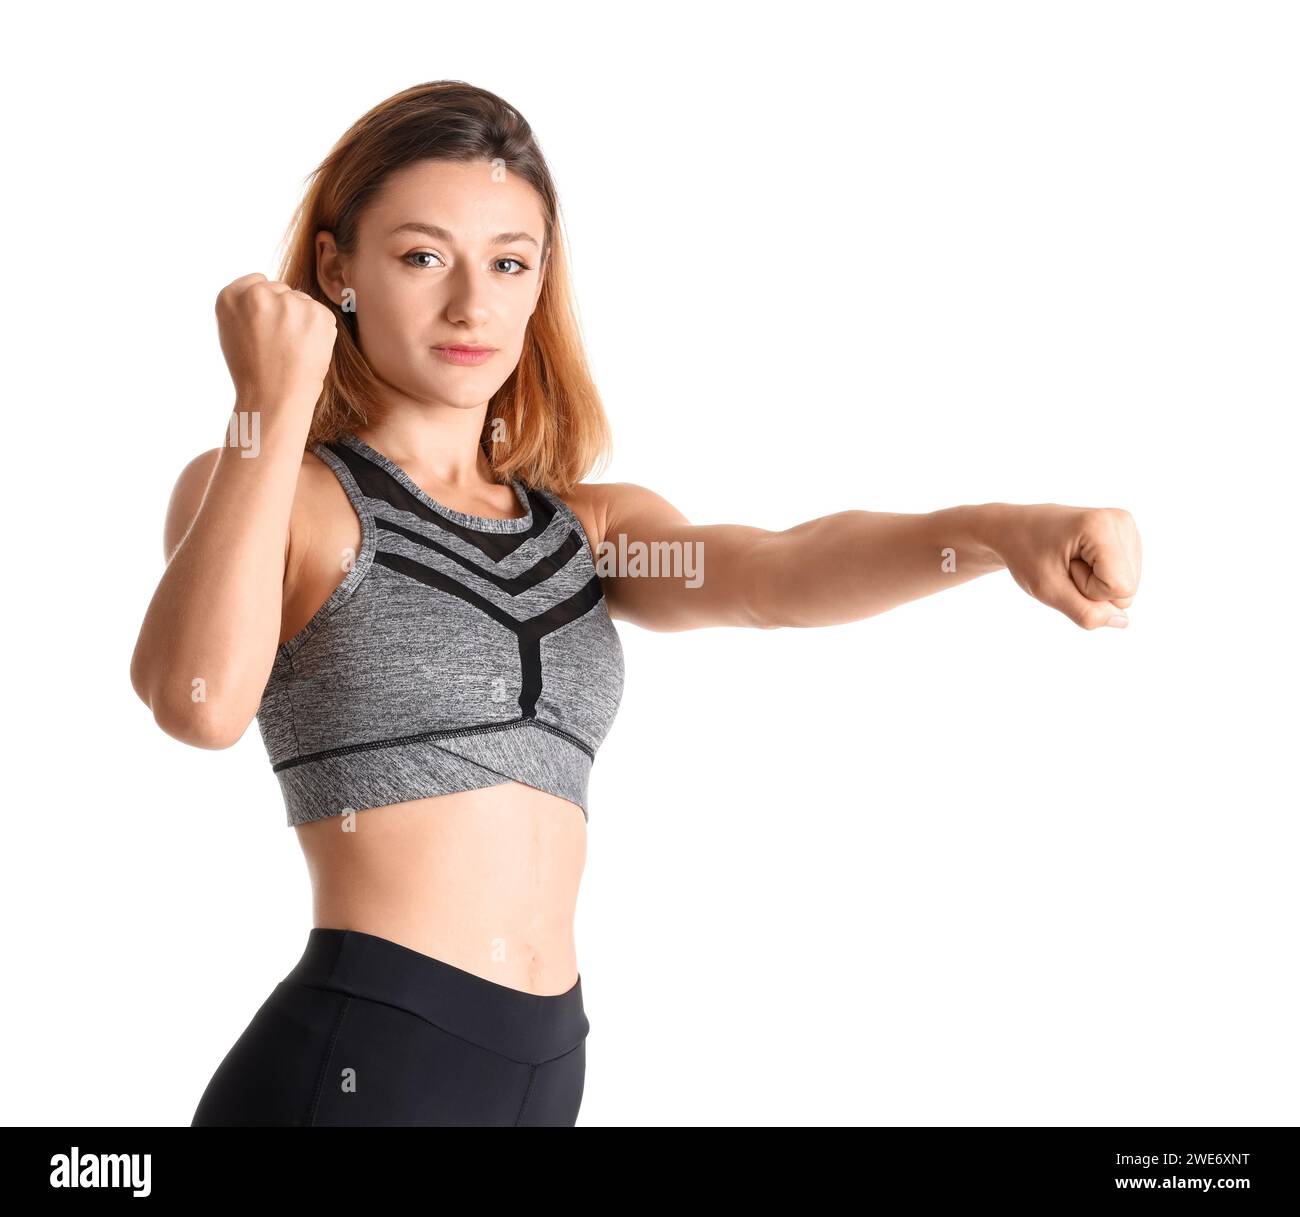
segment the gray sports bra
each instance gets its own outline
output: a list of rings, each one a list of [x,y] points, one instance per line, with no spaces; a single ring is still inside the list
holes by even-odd
[[[398,466],[352,433],[312,451],[335,472],[361,522],[361,549],[342,581],[303,629],[279,647],[258,711],[257,723],[281,788],[290,826],[345,813],[517,780],[575,803],[587,820],[587,786],[594,755],[613,723],[623,691],[623,655],[581,522],[559,496],[511,480],[525,516],[505,520],[467,515],[436,503]]]

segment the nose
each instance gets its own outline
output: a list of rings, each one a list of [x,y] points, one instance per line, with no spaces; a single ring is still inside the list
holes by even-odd
[[[484,323],[490,316],[488,301],[488,284],[485,272],[466,263],[453,267],[451,275],[443,281],[447,285],[446,314],[449,321],[475,326]]]

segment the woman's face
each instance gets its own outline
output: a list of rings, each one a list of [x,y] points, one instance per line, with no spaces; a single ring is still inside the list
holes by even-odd
[[[539,267],[545,228],[541,202],[531,186],[523,179],[486,162],[421,161],[394,172],[360,217],[356,247],[351,256],[339,255],[328,231],[317,235],[317,266],[322,286],[336,303],[344,303],[344,288],[353,288],[357,331],[362,352],[378,378],[409,398],[463,408],[479,407],[491,397],[515,369],[543,281]],[[483,362],[457,364],[436,348],[458,344],[496,348]]]

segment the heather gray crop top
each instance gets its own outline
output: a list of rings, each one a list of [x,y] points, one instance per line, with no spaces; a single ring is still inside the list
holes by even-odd
[[[361,522],[361,549],[348,573],[307,625],[279,647],[258,711],[257,723],[283,794],[289,825],[422,798],[517,781],[574,802],[587,820],[587,781],[596,751],[611,727],[623,693],[623,648],[609,615],[583,525],[559,496],[511,480],[525,516],[505,520],[467,515],[434,502],[401,468],[352,433],[312,450],[336,474]]]

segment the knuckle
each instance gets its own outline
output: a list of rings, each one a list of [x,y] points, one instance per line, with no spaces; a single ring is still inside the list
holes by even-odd
[[[1135,526],[1132,516],[1125,508],[1105,508],[1104,513],[1105,523],[1115,530],[1121,532],[1131,532]]]
[[[1103,626],[1115,612],[1112,606],[1108,605],[1103,608],[1099,606],[1088,606],[1080,610],[1077,620],[1080,626],[1086,630],[1091,631]]]

